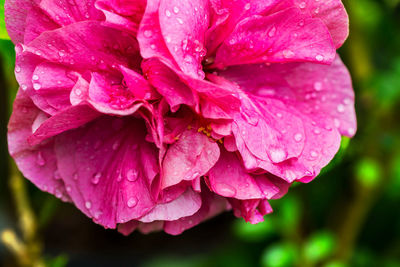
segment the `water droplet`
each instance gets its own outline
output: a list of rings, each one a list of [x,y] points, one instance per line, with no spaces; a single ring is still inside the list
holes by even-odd
[[[33,86],[34,89],[37,90],[41,89],[41,84],[38,83],[34,83]]]
[[[219,194],[225,197],[234,197],[236,194],[236,189],[233,187],[227,184],[223,183],[220,183],[215,185],[215,191]]]
[[[287,156],[286,152],[282,149],[278,149],[280,148],[276,149],[272,149],[267,152],[269,152],[268,154],[272,162],[277,163],[284,162],[282,161],[286,160]]]
[[[337,111],[340,113],[343,113],[345,110],[345,106],[343,104],[339,104],[337,107]]]
[[[87,209],[91,209],[92,205],[93,204],[89,201],[87,201],[85,202],[85,206]]]
[[[276,33],[276,27],[272,27],[268,33],[269,38],[270,37],[274,37]]]
[[[55,195],[56,197],[61,199],[63,195],[63,194],[60,189],[56,189],[55,191]]]
[[[21,85],[21,89],[25,91],[25,89],[26,91],[28,87],[26,86],[28,85],[23,84]]]
[[[315,159],[316,158],[318,157],[318,153],[315,151],[311,151],[310,156]]]
[[[179,8],[176,6],[174,6],[173,9],[174,13],[177,14],[179,13]]]
[[[82,91],[79,89],[75,89],[74,92],[76,96],[81,96],[82,95]]]
[[[64,57],[65,55],[65,51],[64,50],[60,50],[58,53],[58,54],[60,57]]]
[[[36,81],[39,80],[39,76],[35,74],[35,75],[32,76],[32,80]]]
[[[127,180],[131,182],[133,182],[137,180],[139,176],[138,173],[138,171],[133,169],[130,169],[126,174]]]
[[[321,91],[322,89],[322,83],[320,82],[315,82],[314,85],[314,89],[317,91]]]
[[[66,190],[67,192],[71,192],[72,190],[71,186],[66,186]]]
[[[321,130],[317,128],[316,129],[315,128],[313,132],[315,132],[313,133],[317,135],[321,134]]]
[[[114,142],[112,146],[113,151],[114,150],[117,150],[118,149],[120,144],[119,140],[118,140]]]
[[[46,163],[46,162],[42,154],[43,153],[39,151],[37,155],[36,163],[40,166],[44,166]]]
[[[167,17],[170,17],[171,16],[171,12],[168,10],[166,10],[165,13]]]
[[[298,134],[295,134],[294,138],[296,142],[300,142],[303,138],[303,135],[300,133],[296,133]]]
[[[315,57],[317,61],[321,61],[320,62],[324,60],[324,57],[322,55],[318,55]]]
[[[293,51],[289,50],[285,50],[282,52],[284,57],[287,58],[292,58],[295,54]]]
[[[258,116],[252,116],[246,113],[246,111],[242,111],[241,114],[244,119],[251,125],[256,126],[258,125],[259,120]]]
[[[95,173],[92,178],[91,181],[93,184],[97,185],[99,182],[102,176],[102,173],[98,172],[99,173]]]
[[[299,4],[299,8],[304,9],[306,6],[306,2],[302,2]]]
[[[352,102],[353,101],[349,98],[345,98],[343,101],[344,104],[346,105],[350,105]]]
[[[135,207],[138,203],[138,199],[136,197],[132,197],[127,201],[127,205],[130,209],[131,208]]]
[[[178,23],[182,25],[184,24],[183,20],[181,18],[177,18]]]
[[[15,68],[15,72],[18,73],[22,70],[21,69],[19,65],[16,65]]]
[[[152,31],[148,30],[145,30],[144,32],[144,36],[148,38],[150,38],[152,35]]]
[[[58,170],[55,171],[53,177],[54,175],[54,179],[59,180],[61,179],[61,176]]]
[[[95,219],[99,220],[98,219],[102,216],[101,215],[104,213],[100,211],[96,211],[94,214]]]
[[[250,2],[249,4],[248,2],[244,7],[245,10],[250,10],[251,6]]]

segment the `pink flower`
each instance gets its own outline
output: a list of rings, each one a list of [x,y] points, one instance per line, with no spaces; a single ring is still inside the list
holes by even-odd
[[[117,228],[126,235],[136,228],[145,233],[161,229],[171,234],[177,234],[231,207],[235,215],[253,223],[262,221],[264,215],[272,211],[267,200],[283,196],[294,181],[310,182],[338,151],[341,135],[354,136],[356,129],[353,93],[349,74],[336,52],[348,35],[348,17],[340,0],[270,0],[231,1],[219,0],[110,0],[86,0],[82,1],[60,0],[6,0],[6,26],[16,46],[16,76],[20,86],[9,128],[9,150],[23,174],[39,188],[75,205],[90,218],[107,228]]]

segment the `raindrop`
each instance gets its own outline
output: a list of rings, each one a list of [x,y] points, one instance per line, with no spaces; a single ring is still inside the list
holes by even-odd
[[[312,158],[317,158],[318,157],[318,153],[315,151],[311,151],[310,155],[311,155]]]
[[[268,32],[268,36],[271,37],[275,36],[276,32],[276,27],[272,27],[270,31]]]
[[[322,55],[318,55],[315,57],[317,61],[321,61],[320,62],[324,60],[324,57]]]
[[[176,6],[174,6],[173,10],[175,14],[178,14],[179,12],[179,8]]]
[[[127,202],[127,206],[130,208],[132,208],[136,206],[138,202],[138,199],[135,197],[131,197]]]
[[[297,133],[296,135],[295,133],[294,139],[296,142],[300,142],[303,138],[303,135],[301,133]]]
[[[285,50],[282,52],[284,57],[287,58],[292,58],[295,54],[293,51],[289,50]]]
[[[322,89],[322,83],[320,82],[315,82],[314,85],[314,89],[317,91],[321,91]]]
[[[340,113],[343,113],[345,110],[345,108],[343,104],[339,104],[337,107],[337,111]]]
[[[91,181],[93,184],[97,185],[99,183],[101,176],[102,178],[102,173],[98,172],[99,173],[95,173],[92,178]]]
[[[87,209],[91,209],[92,205],[93,204],[89,201],[87,201],[85,202],[85,206]]]
[[[272,149],[267,152],[269,152],[268,154],[272,162],[277,163],[283,162],[286,158],[287,156],[286,152],[282,149]]]
[[[299,8],[304,9],[306,7],[306,3],[305,2],[301,2],[299,5]]]
[[[148,38],[150,38],[152,35],[152,31],[148,30],[145,30],[144,32],[144,36]]]
[[[138,173],[138,171],[133,169],[130,169],[126,174],[127,180],[131,182],[133,182],[137,180],[139,176]]]
[[[317,128],[316,129],[315,128],[313,132],[317,135],[321,134],[321,130]]]
[[[40,166],[44,166],[46,163],[46,162],[42,154],[43,153],[39,151],[37,155],[36,163]]]
[[[38,83],[34,83],[33,86],[34,89],[37,90],[41,89],[41,84]]]

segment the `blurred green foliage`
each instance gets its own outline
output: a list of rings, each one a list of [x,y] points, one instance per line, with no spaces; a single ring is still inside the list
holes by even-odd
[[[359,128],[355,139],[343,138],[341,148],[334,160],[325,168],[317,179],[307,185],[296,184],[283,199],[271,201],[274,214],[266,216],[265,222],[253,226],[240,219],[232,219],[232,214],[222,215],[191,230],[178,237],[169,237],[162,233],[143,236],[137,233],[128,238],[98,227],[68,204],[61,203],[30,185],[29,189],[33,205],[38,216],[47,264],[52,267],[77,266],[207,267],[278,266],[369,267],[400,267],[400,41],[400,0],[345,0],[351,20],[351,36],[339,52],[351,72],[356,93],[356,104]],[[13,73],[15,55],[10,41],[0,39],[0,53],[3,82],[8,89],[3,96],[1,107],[6,107],[3,118],[9,115],[11,103],[17,88]],[[4,179],[0,179],[0,226],[16,219]],[[7,153],[4,148],[0,164],[2,177],[6,176]],[[13,266],[13,260],[7,256],[0,246],[0,266],[3,259],[7,266]],[[0,38],[8,38],[4,32],[4,24],[0,24]],[[2,136],[1,145],[5,147],[6,137]]]

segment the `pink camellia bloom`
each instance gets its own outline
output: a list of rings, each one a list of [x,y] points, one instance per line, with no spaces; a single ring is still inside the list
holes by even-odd
[[[348,36],[348,17],[340,0],[236,0],[107,0],[5,0],[6,22],[9,33],[16,46],[16,77],[20,85],[9,127],[9,150],[23,174],[40,189],[72,203],[95,222],[107,228],[117,228],[126,235],[137,229],[145,233],[162,229],[169,234],[178,234],[223,211],[232,209],[235,215],[253,223],[263,222],[263,216],[272,210],[267,200],[282,197],[294,181],[309,182],[328,164],[338,150],[342,135],[353,136],[356,131],[353,91],[349,74],[336,52]]]

